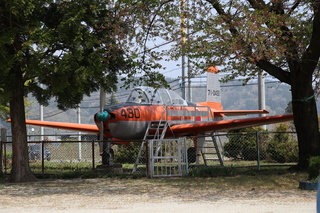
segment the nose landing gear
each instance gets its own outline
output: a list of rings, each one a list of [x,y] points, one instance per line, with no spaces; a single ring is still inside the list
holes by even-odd
[[[101,142],[99,143],[100,147],[100,150],[102,150],[102,152],[100,155],[102,159],[102,165],[98,165],[96,168],[96,171],[103,173],[114,173],[112,174],[118,173],[116,174],[122,173],[122,164],[114,164],[114,152],[112,148],[110,147],[112,146],[111,142]]]

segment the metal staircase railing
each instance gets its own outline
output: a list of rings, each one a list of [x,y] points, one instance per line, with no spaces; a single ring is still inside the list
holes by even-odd
[[[208,146],[203,146],[201,150],[201,154],[203,158],[203,160],[206,166],[208,166],[208,161],[219,161],[221,167],[222,166],[223,168],[224,164],[224,161],[220,147],[222,148],[220,138],[219,139],[220,143],[219,145],[216,138],[218,137],[212,134],[211,136],[210,136],[212,140],[208,141],[206,139],[204,144],[208,143],[212,143],[212,145]],[[216,156],[218,157],[213,157]]]
[[[138,165],[142,165],[140,163],[141,159],[143,159],[142,155],[142,151],[144,150],[146,142],[146,140],[157,139],[163,139],[165,135],[167,129],[169,125],[168,126],[168,122],[163,120],[164,114],[165,116],[166,107],[165,107],[160,120],[158,121],[150,121],[148,125],[146,130],[145,135],[141,144],[135,163],[133,168],[132,173],[135,173]],[[157,149],[155,150],[159,150],[161,147],[161,143],[160,141],[157,145]]]
[[[179,117],[181,122],[183,121],[182,116],[186,116],[205,117],[209,119],[213,113],[210,107],[204,107],[208,110],[200,112],[196,109],[200,106],[194,107],[194,112],[190,111],[183,111],[180,106],[180,110],[173,106],[165,106],[162,114],[160,120],[156,121],[150,121],[148,125],[142,142],[133,168],[132,173],[136,172],[138,165],[141,165],[140,161],[143,158],[142,153],[145,148],[146,140],[159,139],[163,139],[168,128],[170,128],[168,121],[170,116]],[[213,160],[208,156],[217,155],[221,166],[225,165],[224,164],[222,154],[219,148],[218,144],[214,135],[211,135],[213,145],[209,147],[202,147],[208,149],[213,149],[216,151],[209,152],[205,152],[201,151],[205,165],[207,165],[208,161]],[[161,141],[158,141],[156,152],[161,148]],[[172,111],[170,107],[174,109]],[[214,120],[213,116],[211,120]],[[196,118],[195,121],[196,123]],[[158,153],[153,153],[156,154]]]

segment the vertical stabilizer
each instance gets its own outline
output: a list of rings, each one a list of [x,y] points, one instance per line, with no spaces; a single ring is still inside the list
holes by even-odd
[[[209,67],[207,71],[207,91],[206,101],[209,102],[216,102],[221,103],[221,91],[219,79],[218,68],[216,67]]]

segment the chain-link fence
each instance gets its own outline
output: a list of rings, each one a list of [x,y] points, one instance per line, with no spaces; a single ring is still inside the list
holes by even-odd
[[[189,167],[206,166],[230,166],[234,167],[255,166],[258,168],[265,165],[286,165],[295,164],[298,160],[298,145],[295,133],[287,132],[258,132],[254,133],[224,134],[218,134],[212,137],[207,137],[189,138],[187,141],[187,147],[188,163]],[[47,136],[42,137],[38,136],[28,136],[28,145],[29,163],[32,170],[35,174],[64,174],[71,173],[108,172],[102,166],[102,158],[100,154],[100,147],[96,137],[87,135],[81,137],[79,142],[79,136],[67,136],[66,135],[53,137]],[[126,143],[116,143],[112,145],[113,164],[120,168],[112,172],[130,174],[139,174],[143,175],[147,174],[147,160],[150,153],[146,152],[148,144],[141,141]],[[2,155],[3,153],[2,168],[4,173],[9,174],[11,170],[12,148],[11,142],[2,142]],[[159,151],[159,156],[162,152],[164,156],[169,154]],[[162,149],[165,150],[165,142]],[[40,137],[45,140],[39,141]],[[196,145],[197,149],[193,147]]]
[[[97,140],[97,135],[84,135],[80,136],[76,135],[43,136],[35,135],[30,135],[28,138],[28,148],[29,164],[32,171],[36,174],[66,174],[72,172],[84,173],[89,172],[97,172],[101,173],[110,171],[101,166],[102,164],[101,147],[100,149],[101,142]],[[120,141],[112,145],[113,164],[117,166],[121,164],[121,169],[114,172],[129,173],[133,173],[133,170],[142,142],[138,141],[128,143]],[[12,146],[11,139],[9,136],[6,143],[2,141],[2,153],[3,158],[2,165],[3,172],[6,174],[10,173],[11,169],[12,155]],[[139,174],[146,174],[145,146],[142,149],[139,165],[136,165],[136,169],[134,173]],[[104,143],[109,143],[112,141],[104,141]]]
[[[237,167],[254,166],[261,167],[259,166],[282,165],[296,164],[298,161],[298,144],[297,137],[295,132],[241,132],[243,133],[223,134],[216,134],[213,138],[208,140],[207,136],[202,149],[198,147],[199,152],[196,154],[199,158],[199,165],[204,164],[207,166],[215,166],[220,165]],[[218,153],[221,154],[222,162],[219,158]],[[215,140],[215,144],[211,142]]]

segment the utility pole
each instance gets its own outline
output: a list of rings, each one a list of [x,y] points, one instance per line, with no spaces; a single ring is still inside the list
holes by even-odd
[[[187,75],[188,79],[188,99],[187,99],[188,101],[192,102],[192,97],[191,82],[190,66],[190,61],[188,55],[187,56],[187,73],[188,77]],[[187,36],[189,36],[189,20],[187,17]],[[189,0],[187,0],[187,7],[189,4]]]
[[[41,146],[45,145],[43,144],[44,138],[44,127],[40,127],[40,141],[41,141],[40,145],[41,149],[40,147],[40,155],[42,159],[43,153],[42,154],[43,147]],[[44,111],[43,105],[40,104],[39,107],[40,120],[42,121],[44,120],[43,113],[44,115],[43,111]],[[41,89],[42,88],[42,84],[40,84]]]
[[[79,140],[78,147],[78,160],[81,161],[82,157],[82,152],[81,141],[80,143],[81,139],[81,132],[79,132],[78,135],[78,142]],[[81,124],[81,119],[80,108],[80,104],[79,107],[77,109],[77,116],[78,124]]]
[[[44,111],[43,105],[40,104],[39,107],[40,120],[42,121],[44,120],[43,113],[44,115],[43,111]],[[44,127],[40,127],[40,141],[43,141],[44,139],[44,135],[43,137],[44,133]],[[43,88],[43,86],[44,85],[40,84],[40,87]]]
[[[266,108],[265,97],[265,80],[263,75],[263,71],[261,71],[260,73],[259,71],[258,78],[258,102],[259,110],[262,110]],[[266,125],[261,126],[266,130]],[[261,114],[260,113],[260,117],[262,117],[265,115]]]
[[[185,46],[184,48],[186,39],[185,36],[185,9],[184,0],[181,0],[181,6],[180,4],[181,14],[181,42],[182,60],[182,81],[181,85],[182,91],[182,98],[184,99],[186,98],[185,91]]]
[[[40,141],[43,141],[44,139],[44,127],[40,127]],[[40,107],[40,113],[39,111],[40,116],[40,120],[43,121],[44,120],[43,116],[43,112],[44,110],[43,105],[38,106]]]

